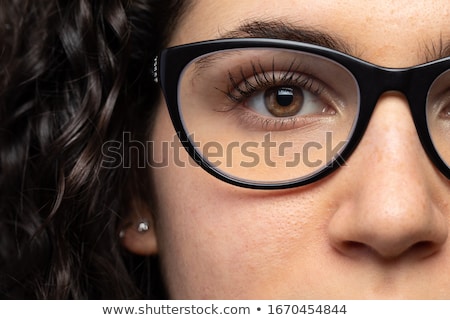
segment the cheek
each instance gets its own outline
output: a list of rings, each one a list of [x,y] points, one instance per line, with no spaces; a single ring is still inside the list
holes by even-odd
[[[318,260],[311,259],[319,251],[321,235],[324,228],[319,225],[312,215],[311,208],[292,206],[288,203],[281,204],[249,196],[241,196],[205,184],[204,188],[191,180],[187,179],[176,186],[172,184],[172,192],[168,193],[161,191],[158,195],[158,244],[168,286],[173,298],[179,299],[188,298],[204,299],[209,298],[268,298],[272,295],[279,296],[295,292],[276,286],[290,284],[289,278],[301,278],[302,274],[310,274],[309,267],[316,264]]]
[[[295,292],[289,286],[294,283],[288,279],[300,279],[311,272],[318,261],[316,252],[324,250],[323,235],[326,225],[326,215],[317,213],[326,210],[327,205],[315,201],[314,192],[305,191],[299,202],[299,193],[280,193],[248,190],[232,186],[218,180],[207,173],[201,168],[193,166],[184,150],[169,148],[169,152],[156,152],[155,157],[160,161],[164,160],[168,165],[152,170],[152,174],[156,197],[156,204],[158,247],[166,280],[171,297],[176,299],[195,298],[267,298],[287,295]],[[153,137],[156,146],[173,139],[173,129],[166,113],[162,111],[158,116]]]

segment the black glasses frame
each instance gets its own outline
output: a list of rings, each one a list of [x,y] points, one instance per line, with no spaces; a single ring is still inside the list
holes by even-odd
[[[428,156],[441,173],[450,179],[450,169],[439,155],[432,142],[427,124],[426,103],[429,90],[434,81],[444,72],[450,69],[450,57],[407,68],[386,68],[375,65],[343,53],[324,47],[287,40],[252,38],[236,38],[205,41],[168,48],[163,50],[155,60],[153,73],[155,82],[159,82],[165,98],[173,125],[181,142],[194,161],[213,176],[228,183],[242,187],[257,189],[279,189],[290,188],[305,185],[316,181],[326,176],[339,167],[348,159],[361,140],[368,125],[378,100],[383,93],[389,91],[397,91],[403,93],[407,98],[414,123],[421,143]],[[193,146],[183,125],[178,104],[178,82],[183,69],[193,60],[203,55],[223,50],[241,48],[274,48],[296,50],[313,54],[327,58],[336,62],[346,68],[355,78],[360,91],[360,111],[353,132],[341,153],[337,155],[336,159],[317,172],[294,181],[269,183],[259,183],[235,178],[227,175],[209,164]]]

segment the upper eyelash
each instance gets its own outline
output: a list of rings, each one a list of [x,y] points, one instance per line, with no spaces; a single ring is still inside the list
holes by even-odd
[[[230,88],[225,93],[230,100],[235,103],[239,103],[246,98],[250,96],[255,92],[278,84],[276,82],[288,82],[291,84],[299,85],[308,90],[312,89],[313,83],[314,81],[312,76],[308,76],[306,79],[300,80],[306,76],[304,73],[300,72],[300,64],[296,64],[296,60],[294,59],[287,70],[283,72],[281,76],[276,77],[275,61],[272,61],[272,71],[267,72],[261,64],[258,64],[260,71],[257,70],[257,65],[253,62],[251,62],[251,66],[253,75],[252,76],[258,87],[257,87],[249,81],[249,78],[245,76],[243,68],[240,69],[240,73],[241,79],[237,81],[230,71],[228,72],[228,76],[230,83]],[[313,90],[313,93],[320,94],[320,89]]]

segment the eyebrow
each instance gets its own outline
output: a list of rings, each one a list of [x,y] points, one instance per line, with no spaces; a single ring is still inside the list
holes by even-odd
[[[288,23],[271,20],[267,21],[256,20],[247,22],[241,25],[236,29],[220,34],[220,38],[242,38],[246,37],[253,38],[264,38],[288,40],[306,43],[321,46],[351,55],[355,55],[355,50],[349,46],[349,44],[342,40],[337,35],[322,31],[316,28],[308,27],[300,27]]]
[[[355,55],[355,53],[348,44],[337,36],[312,28],[301,27],[286,23],[277,21],[268,21],[256,20],[254,21],[246,22],[238,27],[239,28],[224,33],[220,33],[218,39],[253,38],[264,38],[288,40],[316,45],[342,52],[351,55]],[[201,58],[195,62],[195,68],[197,71],[212,66],[217,59],[224,58],[225,54],[220,57],[208,56]]]
[[[242,38],[246,37],[255,38],[265,38],[289,40],[317,45],[338,51],[356,57],[360,56],[362,52],[357,52],[356,47],[351,45],[332,32],[323,31],[318,28],[294,25],[289,23],[271,20],[255,20],[245,22],[236,29],[220,34],[220,38]],[[437,42],[432,41],[423,45],[423,51],[420,58],[428,62],[448,57],[450,57],[450,41],[444,41],[442,34]]]
[[[289,23],[271,20],[251,20],[243,23],[235,29],[225,32],[219,33],[218,39],[241,38],[264,38],[288,40],[316,45],[324,47],[347,54],[351,56],[360,57],[361,53],[356,51],[356,46],[352,46],[336,34],[316,28],[308,26],[299,26]],[[450,41],[443,41],[442,34],[437,42],[424,43],[422,47],[423,51],[420,58],[428,62],[448,57],[450,57]],[[200,59],[196,62],[196,69],[198,70],[209,66],[215,61],[215,57],[208,56]]]

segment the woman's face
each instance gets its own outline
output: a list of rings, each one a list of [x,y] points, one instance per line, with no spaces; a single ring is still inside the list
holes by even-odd
[[[274,191],[245,189],[227,184],[213,177],[200,168],[190,165],[183,167],[180,163],[189,163],[186,152],[172,144],[167,153],[156,147],[156,157],[170,164],[164,168],[152,169],[151,173],[156,191],[156,236],[167,285],[172,298],[264,299],[450,298],[450,252],[448,236],[450,213],[450,183],[429,160],[419,140],[405,97],[400,93],[390,91],[381,96],[362,141],[344,166],[320,181],[303,187]],[[261,21],[278,21],[300,28],[313,29],[342,40],[351,51],[360,58],[381,66],[399,68],[420,64],[435,58],[449,48],[450,34],[450,1],[358,1],[354,0],[326,1],[280,0],[276,2],[264,0],[222,1],[195,0],[175,29],[170,46],[217,38],[239,29],[240,25]],[[163,100],[159,106],[152,139],[161,145],[172,141],[175,133]]]

